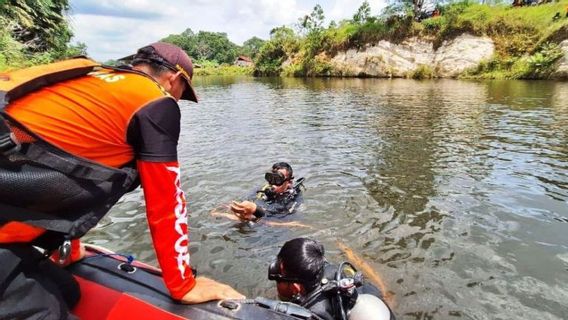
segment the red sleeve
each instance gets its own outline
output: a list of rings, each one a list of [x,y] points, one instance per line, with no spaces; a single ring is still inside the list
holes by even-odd
[[[164,281],[172,297],[179,300],[195,286],[195,280],[190,265],[190,257],[188,247],[189,243],[186,204],[185,197],[180,185],[180,171],[178,162],[151,162],[138,160],[137,164],[145,197],[147,217],[156,254],[163,273]]]

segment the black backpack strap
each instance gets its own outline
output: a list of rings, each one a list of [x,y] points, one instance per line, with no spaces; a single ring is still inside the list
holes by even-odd
[[[37,135],[20,124],[6,113],[0,110],[0,155],[8,156],[12,153],[16,152],[34,161],[38,161],[51,168],[70,176],[81,179],[100,181],[108,181],[117,179],[125,176],[124,186],[129,186],[137,177],[137,171],[132,168],[127,167],[119,169],[105,166],[100,164],[68,153],[50,144]],[[6,124],[5,120],[9,120],[14,125],[34,138],[35,142],[21,146],[12,139],[10,127]]]
[[[0,110],[2,110],[6,107],[7,103],[6,93],[7,93],[6,91],[2,90],[0,90]],[[1,75],[0,75],[0,81],[2,81]]]
[[[51,215],[36,211],[24,208],[22,208],[0,203],[0,210],[2,213],[0,217],[0,224],[7,222],[19,222],[64,234],[70,234],[74,227],[73,222],[57,217],[56,219]]]
[[[19,150],[19,146],[13,139],[11,131],[0,113],[0,154],[8,155]]]
[[[70,176],[81,179],[100,181],[111,181],[119,178],[125,175],[133,174],[130,169],[122,169],[108,168],[99,164],[89,163],[91,165],[85,165],[86,159],[82,159],[75,156],[71,156],[67,154],[59,154],[47,148],[41,143],[33,143],[26,146],[19,152],[34,161],[39,161],[49,167]],[[127,179],[128,180],[132,180],[135,178]]]

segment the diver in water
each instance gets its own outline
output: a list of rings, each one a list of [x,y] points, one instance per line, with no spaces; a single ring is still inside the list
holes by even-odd
[[[349,262],[344,262],[338,265],[334,265],[327,262],[324,256],[324,247],[316,241],[305,238],[296,238],[285,243],[278,254],[276,260],[269,266],[268,279],[276,281],[279,298],[284,301],[289,301],[309,310],[318,318],[329,320],[337,319],[348,320],[392,320],[396,317],[384,300],[383,295],[377,287],[363,280],[363,276]]]
[[[295,184],[294,182],[293,169],[287,162],[277,162],[272,167],[271,171],[265,174],[265,178],[267,182],[261,189],[256,191],[246,200],[241,202],[233,201],[229,209],[240,218],[244,220],[253,221],[257,221],[263,217],[268,216],[284,216],[294,213],[303,200],[301,196],[304,178],[300,178]]]

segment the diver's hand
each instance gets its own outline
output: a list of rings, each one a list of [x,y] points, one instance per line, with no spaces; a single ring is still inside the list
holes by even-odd
[[[233,201],[230,206],[230,210],[241,219],[249,221],[252,221],[256,219],[254,212],[256,211],[257,207],[257,206],[254,202],[248,201],[239,202]]]
[[[236,299],[245,299],[246,297],[238,292],[230,286],[205,277],[197,277],[195,279],[196,283],[192,290],[189,291],[182,299],[182,303],[191,304],[195,304],[213,300]]]

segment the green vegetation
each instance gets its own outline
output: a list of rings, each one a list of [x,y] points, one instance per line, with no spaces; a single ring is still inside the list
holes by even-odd
[[[563,56],[563,53],[555,43],[545,43],[540,47],[531,55],[526,55],[519,57],[502,57],[496,56],[491,60],[482,62],[481,64],[472,70],[470,70],[463,75],[464,78],[493,79],[545,79],[549,76],[556,61]]]
[[[214,32],[200,31],[196,34],[190,29],[187,29],[179,35],[170,35],[160,41],[172,43],[182,48],[190,55],[201,68],[196,68],[195,75],[252,75],[253,71],[253,67],[243,67],[235,66],[234,63],[238,56],[245,56],[255,58],[258,54],[265,41],[257,37],[254,37],[244,42],[242,48],[230,41],[226,33],[218,33]]]
[[[237,55],[237,46],[229,40],[226,33],[221,33],[201,31],[196,34],[190,29],[187,29],[179,35],[171,35],[161,40],[163,41],[175,44],[186,51],[189,55],[198,61],[213,61],[217,63],[232,63],[235,59]]]
[[[420,65],[420,66],[411,72],[406,75],[407,78],[418,79],[416,80],[427,79],[431,79],[436,77],[434,70],[432,70],[429,66],[425,65]]]
[[[278,75],[283,71],[282,68],[283,63],[296,52],[299,50],[300,46],[299,37],[295,35],[294,31],[287,27],[283,26],[272,29],[270,33],[270,40],[268,41],[260,48],[259,53],[256,59],[255,75]]]
[[[562,52],[558,47],[558,43],[568,38],[568,19],[564,18],[554,22],[551,18],[558,12],[565,13],[568,2],[564,1],[560,3],[553,3],[532,7],[513,8],[509,7],[498,8],[494,10],[478,5],[467,7],[441,31],[443,35],[450,35],[457,31],[468,32],[478,35],[486,35],[492,38],[496,47],[496,54],[491,60],[485,62],[463,76],[478,78],[531,79],[546,78],[551,71],[555,61],[562,57]]]
[[[181,46],[202,68],[196,68],[197,75],[226,74],[303,76],[337,76],[341,74],[333,69],[331,58],[338,52],[353,48],[362,49],[368,45],[383,40],[399,43],[408,38],[417,37],[433,42],[435,47],[464,33],[490,37],[495,43],[496,51],[494,57],[462,75],[469,78],[527,79],[547,77],[563,53],[558,44],[568,38],[568,18],[565,18],[568,0],[527,7],[512,7],[509,2],[491,1],[492,5],[479,4],[470,0],[449,2],[436,6],[440,16],[430,17],[431,13],[424,9],[424,0],[393,0],[379,15],[373,15],[369,3],[365,0],[351,18],[324,26],[325,16],[322,7],[316,4],[311,13],[299,18],[294,27],[284,26],[273,28],[267,41],[254,37],[244,42],[243,47],[230,42],[226,33],[186,30],[180,34],[173,34],[161,40]],[[76,45],[69,44],[72,35],[65,17],[69,8],[68,0],[0,0],[0,70],[23,67],[86,53],[86,46],[80,43]],[[428,66],[421,66],[405,76],[419,79],[436,77],[436,71]],[[238,56],[250,56],[255,63],[254,67],[238,67],[233,65]],[[560,18],[553,20],[556,13],[560,13]]]
[[[398,43],[411,37],[419,37],[433,42],[435,47],[464,33],[491,37],[495,44],[496,50],[495,57],[463,76],[477,78],[543,78],[549,74],[556,60],[563,55],[557,44],[568,38],[568,19],[564,18],[568,1],[564,0],[559,2],[527,7],[512,7],[508,4],[490,6],[467,1],[455,2],[438,7],[441,13],[439,17],[425,18],[420,5],[417,8],[417,1],[395,1],[378,16],[372,16],[366,0],[351,19],[337,23],[333,22],[327,27],[323,28],[324,12],[318,4],[311,14],[299,19],[296,33],[287,27],[285,37],[278,33],[272,36],[261,49],[256,64],[255,75],[327,76],[335,74],[329,61],[337,51],[353,48],[361,49],[367,44],[385,40]],[[414,78],[428,78],[435,77],[435,71],[426,66],[422,66],[407,76]],[[556,20],[552,19],[558,11],[562,18]]]
[[[194,68],[194,73],[196,76],[219,75],[245,75],[249,76],[253,74],[253,67],[244,67],[231,64],[219,64],[215,62],[211,61],[203,61],[202,63],[196,64],[196,68]]]
[[[6,0],[0,2],[0,47],[0,70],[16,68],[49,62],[71,56],[85,54],[86,48],[84,44],[68,45],[72,35],[65,17],[69,7],[68,0]]]

